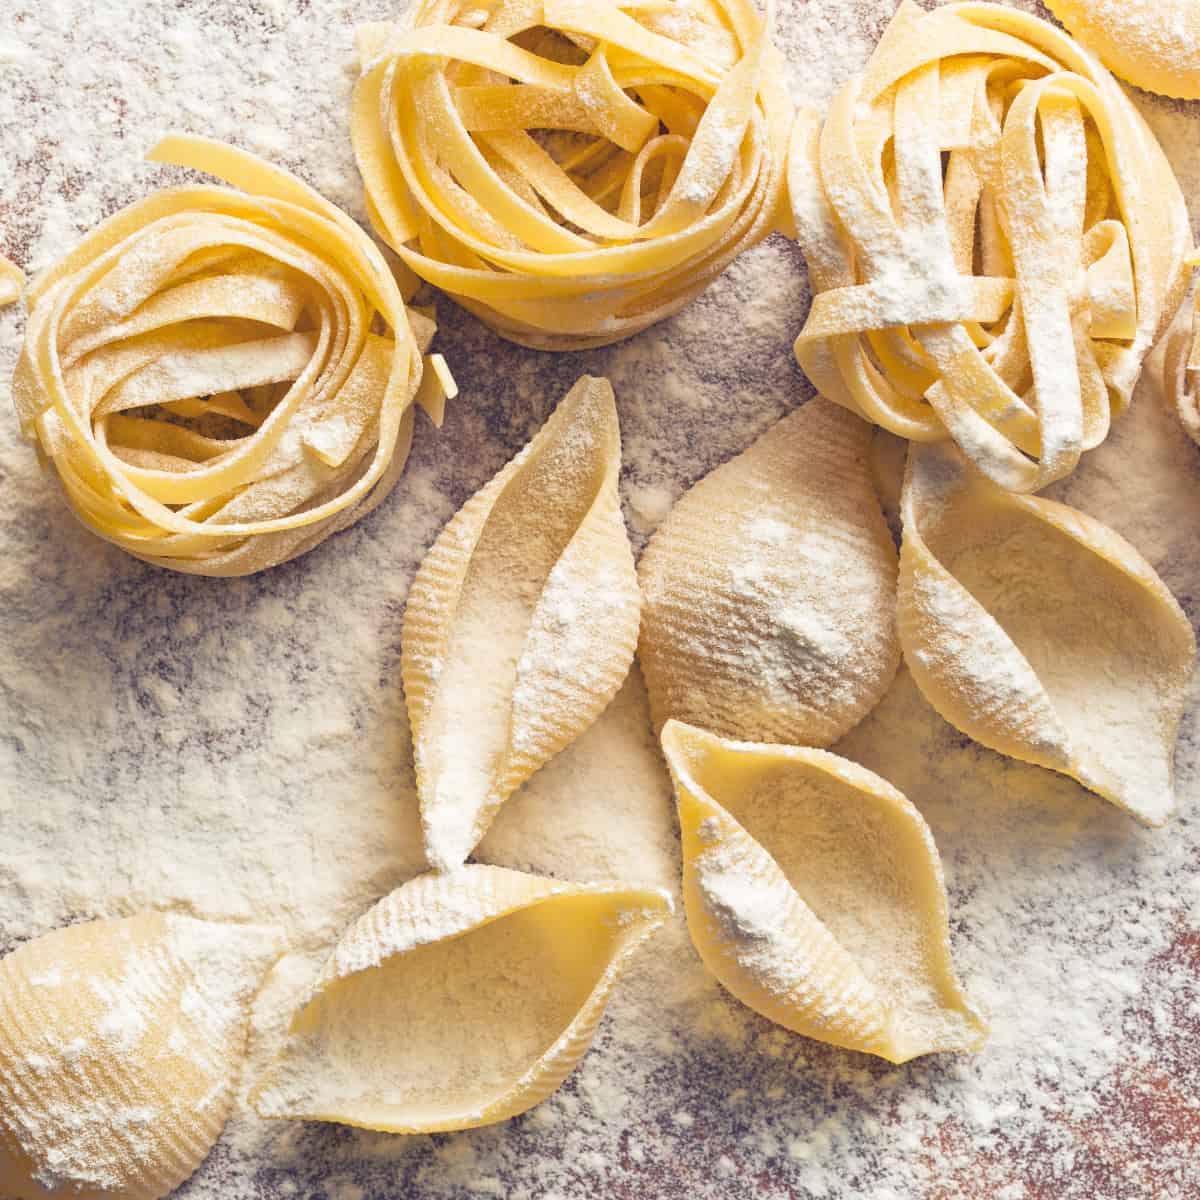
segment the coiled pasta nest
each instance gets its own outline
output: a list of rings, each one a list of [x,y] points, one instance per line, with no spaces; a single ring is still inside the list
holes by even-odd
[[[204,139],[173,137],[160,144],[151,158],[203,170],[245,190],[200,185],[164,190],[115,214],[30,288],[27,336],[14,380],[14,397],[22,429],[52,466],[76,515],[94,532],[142,559],[178,571],[209,575],[246,575],[296,557],[367,513],[387,495],[405,462],[412,435],[414,400],[422,403],[437,423],[453,383],[437,355],[423,372],[422,355],[435,331],[432,318],[408,308],[381,253],[357,225],[298,179],[244,152]]]
[[[629,336],[682,309],[744,250],[764,238],[779,220],[787,133],[791,112],[766,20],[749,0],[696,0],[692,3],[619,4],[612,0],[417,0],[403,27],[369,26],[359,32],[363,69],[353,100],[352,136],[373,222],[379,233],[419,276],[446,291],[508,340],[536,348],[560,350],[604,345]]]
[[[1183,197],[1165,156],[1132,103],[1111,75],[1061,31],[1029,14],[993,3],[951,4],[928,13],[904,2],[861,76],[852,79],[835,98],[824,126],[806,113],[796,123],[790,156],[789,191],[815,294],[811,312],[795,347],[799,361],[820,392],[900,436],[926,442],[952,437],[980,470],[1009,491],[1035,491],[1073,471],[1082,452],[1104,441],[1112,419],[1127,406],[1145,357],[1169,323],[1183,297],[1182,261],[1192,242]]]

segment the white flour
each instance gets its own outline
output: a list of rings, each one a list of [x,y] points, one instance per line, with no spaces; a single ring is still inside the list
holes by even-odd
[[[421,858],[398,660],[401,605],[420,556],[455,509],[523,445],[584,370],[612,378],[623,425],[626,517],[640,542],[679,493],[809,393],[790,357],[808,302],[798,250],[775,238],[750,253],[681,317],[611,350],[554,357],[506,347],[443,300],[438,343],[463,390],[438,434],[419,416],[413,457],[395,494],[372,516],[295,563],[250,580],[191,580],[143,566],[93,538],[74,522],[18,435],[0,382],[0,773],[0,949],[69,920],[160,905],[209,916],[282,923],[298,952],[272,980],[259,1008],[263,1030],[277,1034],[292,1002],[346,924],[416,868]],[[1178,762],[1182,817],[1149,833],[1064,778],[982,752],[931,713],[904,670],[878,710],[837,748],[901,787],[929,820],[947,866],[955,951],[965,986],[990,1012],[993,1036],[979,1057],[922,1059],[899,1069],[792,1037],[731,1002],[698,966],[679,917],[650,943],[616,995],[590,1056],[557,1096],[515,1123],[451,1137],[403,1139],[320,1126],[269,1125],[241,1113],[185,1193],[192,1200],[519,1197],[563,1200],[594,1196],[867,1200],[1109,1200],[1185,1197],[1200,1141],[1187,1093],[1199,1070],[1200,834],[1194,810],[1200,737],[1189,713]],[[139,0],[98,13],[66,0],[7,0],[0,30],[0,244],[25,267],[45,267],[97,220],[177,174],[142,165],[140,157],[168,127],[228,138],[291,167],[359,218],[364,213],[345,128],[354,23],[391,14],[384,1]],[[677,866],[671,792],[647,729],[637,677],[596,727],[507,804],[481,849],[490,860],[589,880],[614,874],[675,889]],[[1114,525],[1150,559],[1193,615],[1200,598],[1200,459],[1147,377],[1131,412],[1055,495]],[[891,0],[780,0],[777,29],[796,99],[819,105],[864,60],[891,11]],[[1200,125],[1195,108],[1137,97],[1192,194],[1200,187]],[[0,381],[14,364],[24,317],[16,309],[0,314]]]

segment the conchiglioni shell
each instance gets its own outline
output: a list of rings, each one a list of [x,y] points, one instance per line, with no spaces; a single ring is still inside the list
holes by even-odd
[[[403,624],[402,672],[413,737],[417,784],[428,860],[434,867],[455,867],[465,860],[506,798],[596,719],[620,688],[634,656],[640,605],[634,562],[619,502],[620,436],[612,389],[606,380],[584,377],[575,385],[536,437],[450,521],[426,556],[409,593]]]
[[[159,1200],[192,1175],[219,1136],[230,1111],[246,1045],[250,1001],[275,946],[265,931],[205,922],[171,914],[149,913],[122,919],[96,921],[57,930],[24,945],[0,961],[0,1195],[25,1200]]]
[[[647,546],[638,568],[644,601],[639,653],[658,728],[673,717],[737,739],[827,746],[850,730],[878,703],[894,675],[901,655],[895,629],[896,552],[871,481],[868,457],[872,428],[853,414],[818,397],[771,428],[744,453],[710,473],[681,498]]]
[[[422,875],[404,884],[363,916],[344,936],[294,1020],[281,1055],[254,1089],[252,1100],[263,1117],[331,1121],[388,1132],[423,1133],[471,1128],[502,1121],[529,1109],[554,1092],[587,1051],[614,984],[633,952],[671,913],[671,901],[661,890],[564,883],[491,866],[469,865],[452,872]]]
[[[1008,495],[969,468],[949,445],[912,448],[902,507],[904,524],[898,611],[900,635],[907,663],[924,696],[947,721],[985,746],[1012,757],[1063,772],[1148,825],[1162,825],[1174,811],[1172,755],[1195,659],[1195,638],[1186,616],[1149,564],[1119,535],[1077,510],[1041,498]]]
[[[663,746],[676,788],[683,845],[683,892],[689,931],[704,964],[736,998],[777,1024],[809,1037],[900,1063],[930,1052],[978,1049],[986,1036],[986,1026],[960,989],[951,960],[944,875],[930,831],[913,805],[893,787],[864,768],[824,751],[729,741],[673,720],[663,730]]]

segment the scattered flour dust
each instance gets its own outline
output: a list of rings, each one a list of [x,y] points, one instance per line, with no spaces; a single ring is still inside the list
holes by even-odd
[[[443,300],[438,339],[462,389],[439,433],[418,417],[414,455],[396,492],[375,514],[297,562],[252,579],[214,581],[170,576],[124,556],[75,525],[9,420],[0,419],[0,612],[0,949],[72,921],[157,907],[283,927],[293,952],[270,977],[257,1006],[254,1078],[324,956],[349,922],[419,867],[422,860],[398,662],[402,602],[418,562],[448,516],[524,444],[581,373],[609,376],[616,390],[624,440],[623,499],[639,543],[675,497],[809,394],[790,356],[808,301],[797,249],[774,238],[750,252],[681,316],[620,346],[584,354],[537,355],[506,346]],[[508,1125],[430,1140],[257,1120],[242,1107],[184,1194],[188,1200],[499,1196],[562,1200],[609,1195],[769,1200],[1186,1199],[1199,1147],[1190,1082],[1199,1071],[1200,886],[1196,715],[1186,718],[1177,765],[1182,817],[1149,833],[1064,778],[987,754],[939,721],[903,671],[878,709],[836,748],[900,786],[929,820],[947,868],[956,961],[968,993],[990,1013],[992,1037],[979,1056],[926,1058],[899,1068],[793,1037],[738,1006],[700,969],[679,916],[648,945],[615,995],[591,1053],[555,1097]],[[65,0],[8,0],[0,43],[0,245],[27,269],[44,268],[98,220],[179,173],[146,166],[140,157],[168,127],[227,138],[292,168],[360,219],[364,214],[346,132],[354,23],[394,15],[386,0],[137,0],[100,14]],[[586,880],[614,876],[675,888],[679,869],[670,794],[636,674],[598,724],[508,803],[479,852],[485,860]],[[1112,524],[1149,557],[1194,617],[1200,559],[1197,453],[1164,405],[1151,370],[1112,436],[1053,494]],[[894,8],[890,0],[779,0],[777,31],[796,101],[820,105],[865,58]],[[1137,97],[1192,195],[1200,189],[1200,140],[1194,108]],[[0,381],[9,378],[24,324],[19,306],[0,313]]]

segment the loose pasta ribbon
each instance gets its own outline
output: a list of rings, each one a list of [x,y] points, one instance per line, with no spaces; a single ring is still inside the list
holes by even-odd
[[[1071,473],[1084,451],[1104,441],[1112,419],[1128,406],[1142,363],[1182,301],[1190,233],[1182,194],[1165,156],[1127,96],[1108,72],[1061,31],[1025,13],[989,3],[952,4],[928,13],[905,0],[864,71],[837,94],[824,125],[806,113],[795,124],[789,158],[789,192],[815,295],[796,355],[819,391],[896,434],[923,442],[952,437],[980,470],[1005,489],[1029,493]]]
[[[779,222],[790,106],[782,81],[781,59],[769,40],[770,9],[765,20],[749,0],[695,0],[689,4],[610,0],[418,0],[403,27],[367,26],[358,33],[364,68],[353,97],[352,137],[373,223],[381,236],[420,277],[442,288],[508,340],[537,348],[558,350],[603,345],[625,338],[679,311]]]
[[[16,302],[21,296],[24,286],[24,275],[20,268],[5,256],[0,253],[0,308]]]
[[[251,574],[298,556],[368,512],[387,495],[404,464],[412,436],[414,400],[437,422],[455,386],[440,356],[421,359],[436,329],[432,317],[409,307],[381,252],[353,221],[297,178],[245,152],[205,139],[172,135],[151,152],[150,159],[195,168],[237,187],[190,186],[166,189],[115,214],[30,286],[27,336],[14,379],[14,399],[23,432],[52,466],[76,515],[95,533],[144,560],[182,572],[220,576]]]

